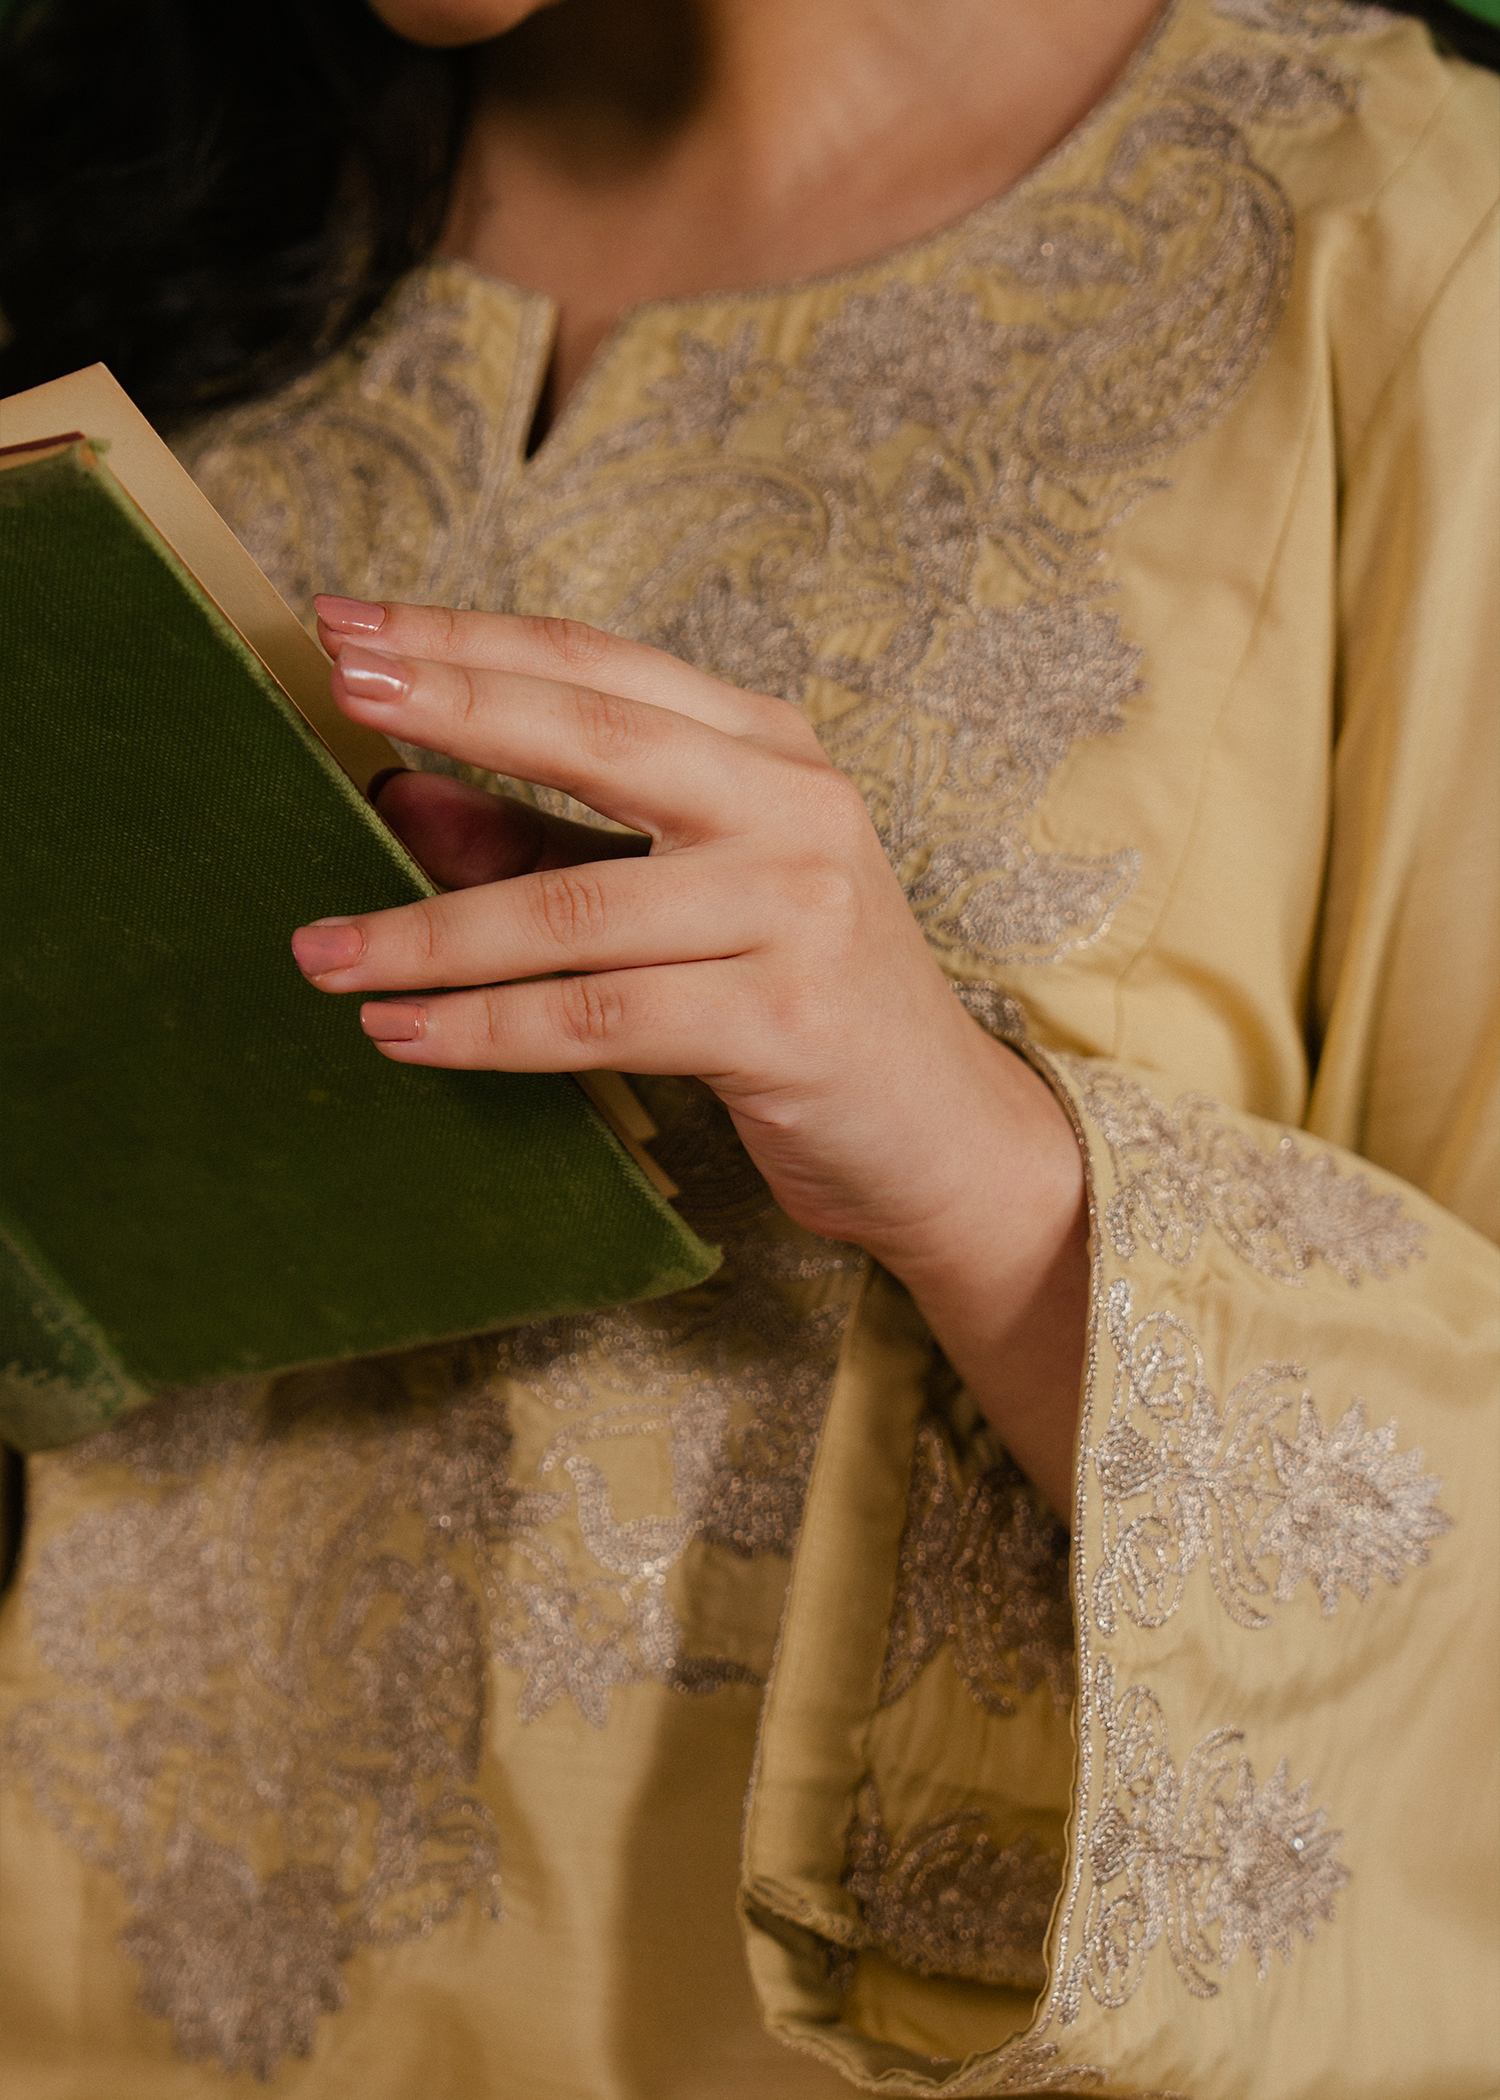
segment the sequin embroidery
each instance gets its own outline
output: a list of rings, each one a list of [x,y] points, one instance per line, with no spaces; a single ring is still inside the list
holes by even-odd
[[[1287,1131],[1268,1152],[1216,1102],[1204,1095],[1185,1094],[1169,1109],[1124,1075],[1071,1058],[1057,1058],[1077,1082],[1080,1103],[1110,1148],[1117,1187],[1102,1220],[1116,1256],[1127,1263],[1142,1245],[1179,1269],[1194,1259],[1204,1234],[1212,1229],[1247,1265],[1280,1282],[1296,1285],[1319,1259],[1354,1287],[1368,1276],[1382,1280],[1422,1257],[1425,1228],[1405,1215],[1399,1195],[1374,1191],[1364,1174],[1341,1172],[1331,1153],[1310,1153]]]
[[[1428,1560],[1430,1542],[1451,1530],[1451,1520],[1435,1503],[1442,1481],[1422,1472],[1422,1450],[1397,1451],[1395,1421],[1371,1430],[1357,1399],[1328,1430],[1296,1364],[1264,1364],[1242,1379],[1221,1404],[1207,1383],[1201,1349],[1182,1319],[1158,1312],[1133,1321],[1131,1287],[1117,1280],[1106,1295],[1106,1320],[1116,1368],[1110,1414],[1089,1454],[1103,1497],[1101,1550],[1090,1593],[1098,1630],[1112,1634],[1119,1611],[1142,1627],[1160,1627],[1179,1609],[1192,1568],[1205,1563],[1221,1608],[1240,1626],[1258,1630],[1270,1623],[1261,1599],[1289,1602],[1306,1578],[1316,1587],[1324,1617],[1335,1614],[1342,1588],[1363,1602],[1377,1576],[1394,1585]],[[1274,1590],[1260,1563],[1279,1560]],[[1290,1411],[1296,1410],[1296,1436],[1284,1433]]]
[[[887,1707],[905,1694],[944,1644],[951,1643],[955,1667],[974,1701],[997,1717],[1015,1714],[1017,1697],[1044,1683],[1058,1712],[1065,1710],[1074,1692],[1072,1611],[1068,1591],[1068,1541],[1065,1529],[1044,1513],[1034,1490],[1007,1456],[980,1472],[960,1495],[954,1488],[945,1438],[939,1424],[929,1420],[919,1429],[879,1704]]]
[[[1102,1659],[1095,1667],[1095,1704],[1104,1749],[1098,1810],[1087,1834],[1092,1889],[1083,1935],[1057,2002],[1064,2026],[1077,2019],[1085,1989],[1105,2008],[1123,2005],[1139,1986],[1150,1952],[1164,1942],[1181,1983],[1195,1998],[1214,1998],[1220,1988],[1207,1971],[1228,1969],[1242,1949],[1249,1950],[1264,1981],[1273,1950],[1289,1963],[1295,1952],[1294,1933],[1311,1940],[1317,1921],[1332,1921],[1335,1898],[1351,1877],[1339,1856],[1343,1834],[1329,1827],[1326,1810],[1309,1806],[1311,1781],[1291,1790],[1284,1758],[1265,1784],[1257,1784],[1250,1762],[1237,1748],[1243,1731],[1224,1726],[1202,1738],[1179,1769],[1171,1753],[1161,1705],[1145,1687],[1131,1686],[1116,1700],[1113,1667]]]
[[[1039,1988],[1045,1980],[1044,1946],[1048,1921],[1061,1879],[1062,1853],[1042,1847],[1025,1831],[1008,1844],[997,1843],[982,1812],[973,1810],[925,1821],[900,1841],[893,1841],[882,1820],[879,1795],[872,1781],[859,1793],[849,1835],[844,1885],[857,1897],[871,1942],[900,1964],[920,1974],[946,1974],[1020,1988]]]

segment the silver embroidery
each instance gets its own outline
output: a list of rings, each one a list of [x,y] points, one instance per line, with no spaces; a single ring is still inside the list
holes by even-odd
[[[339,588],[424,603],[453,581],[455,555],[473,519],[499,432],[471,382],[472,353],[463,338],[464,301],[430,272],[418,272],[398,287],[360,349],[343,355],[267,402],[253,403],[207,421],[178,445],[182,460],[289,603],[306,612],[314,592]]]
[[[1442,1481],[1422,1472],[1422,1450],[1397,1451],[1395,1422],[1371,1431],[1358,1400],[1327,1430],[1296,1365],[1265,1364],[1244,1378],[1221,1406],[1207,1383],[1201,1351],[1184,1321],[1166,1313],[1150,1314],[1132,1324],[1130,1286],[1116,1281],[1106,1297],[1106,1320],[1117,1366],[1111,1408],[1103,1434],[1089,1452],[1103,1495],[1101,1552],[1090,1595],[1099,1631],[1112,1634],[1119,1611],[1142,1627],[1160,1627],[1178,1610],[1191,1569],[1204,1562],[1220,1605],[1238,1625],[1259,1630],[1270,1622],[1258,1599],[1291,1600],[1304,1578],[1314,1582],[1325,1617],[1335,1612],[1341,1587],[1364,1601],[1376,1576],[1399,1585],[1408,1567],[1427,1564],[1429,1543],[1451,1529],[1451,1519],[1434,1503]],[[1276,1433],[1279,1420],[1296,1408],[1296,1438]],[[1259,1563],[1280,1560],[1274,1592]]]
[[[1062,1852],[1041,1848],[1027,1831],[1008,1844],[997,1843],[982,1812],[974,1810],[928,1820],[894,1843],[882,1822],[878,1792],[871,1781],[859,1793],[849,1835],[843,1883],[858,1899],[870,1941],[902,1966],[924,1975],[949,1975],[1018,1988],[1039,1988],[1045,1980],[1045,1938],[1063,1867]]]
[[[668,1436],[677,1509],[694,1536],[748,1555],[791,1552],[835,1362],[867,1258],[856,1248],[817,1239],[791,1223],[777,1207],[709,1090],[692,1082],[642,1078],[636,1088],[662,1130],[653,1150],[681,1189],[680,1209],[697,1232],[726,1250],[722,1268],[696,1291],[649,1303],[548,1323],[501,1338],[499,1364],[504,1373],[560,1409],[588,1409],[582,1427],[562,1433],[542,1462],[544,1474],[565,1463],[584,1440],[634,1435]]]
[[[1019,1001],[993,984],[975,981],[954,981],[955,993],[973,1018],[990,1033],[1012,1042],[1024,1040],[1029,1033],[1027,1017]]]
[[[85,1514],[44,1547],[26,1591],[37,1645],[65,1689],[18,1710],[5,1747],[53,1824],[93,1863],[115,1873],[132,1908],[121,1945],[141,1965],[145,2008],[171,2021],[179,2053],[269,2077],[282,2054],[307,2055],[319,2015],[342,2002],[340,1967],[356,1946],[422,1935],[469,1900],[498,1915],[499,1881],[492,1816],[475,1792],[483,1713],[484,1649],[477,1599],[461,1571],[465,1551],[492,1554],[544,1509],[510,1483],[505,1416],[449,1361],[443,1368],[451,1402],[415,1404],[386,1366],[286,1379],[273,1391],[259,1436],[251,1394],[229,1388],[144,1410],[70,1454],[66,1469],[132,1464],[136,1487],[158,1489]],[[184,1480],[175,1468],[208,1452],[218,1463]]]
[[[1331,113],[1346,113],[1356,105],[1357,84],[1350,75],[1335,66],[1281,50],[1270,52],[1217,47],[1181,70],[1177,77],[1183,89],[1213,102],[1228,102],[1241,112],[1245,121],[1291,125]]]
[[[939,2088],[944,2100],[1000,2100],[1000,2096],[1027,2096],[1054,2092],[1064,2096],[1095,2090],[1106,2082],[1107,2073],[1102,2066],[1060,2062],[1059,2046],[1033,2035],[1006,2044],[997,2056],[986,2053],[966,2070],[960,2068]],[[1183,2094],[1164,2091],[1136,2092],[1132,2100],[1188,2100]]]
[[[1337,35],[1362,35],[1378,33],[1402,19],[1392,11],[1376,5],[1355,4],[1355,0],[1212,0],[1213,12],[1226,20],[1236,21],[1249,28],[1294,38],[1317,40]]]
[[[562,609],[679,652],[717,675],[802,702],[834,760],[857,782],[926,933],[952,966],[1048,962],[1102,937],[1138,877],[1136,849],[1084,856],[1037,849],[1027,831],[1061,761],[1079,740],[1119,733],[1142,686],[1140,653],[1105,604],[1100,563],[1113,525],[1161,483],[1161,462],[1225,411],[1263,358],[1286,296],[1292,228],[1285,196],[1249,154],[1241,122],[1298,122],[1344,107],[1345,90],[1329,71],[1246,59],[1157,80],[1155,99],[1123,129],[1097,186],[1025,189],[976,215],[950,244],[939,283],[856,275],[796,357],[770,354],[761,317],[738,318],[722,339],[685,329],[675,343],[676,370],[647,389],[647,413],[570,449],[563,426],[507,498],[506,532],[481,595],[499,608]]]
[[[880,445],[912,423],[945,435],[984,406],[1005,363],[1010,331],[986,318],[972,298],[940,286],[912,284],[897,278],[872,293],[854,293],[835,317],[819,325],[802,367],[810,399],[845,420],[848,437],[863,451]]]
[[[1103,1217],[1112,1248],[1126,1262],[1144,1245],[1173,1266],[1184,1267],[1194,1258],[1204,1233],[1212,1228],[1245,1263],[1279,1282],[1297,1284],[1319,1258],[1352,1286],[1368,1275],[1380,1279],[1422,1257],[1425,1228],[1405,1215],[1399,1195],[1374,1191],[1365,1175],[1341,1173],[1332,1154],[1310,1154],[1286,1131],[1268,1152],[1215,1101],[1197,1094],[1183,1095],[1168,1110],[1141,1086],[1115,1072],[1069,1058],[1058,1059],[1077,1079],[1081,1104],[1110,1147],[1118,1188]]]
[[[1087,1836],[1092,1890],[1082,1938],[1057,2004],[1064,2025],[1077,2019],[1085,1987],[1104,2008],[1120,2007],[1136,1991],[1153,1948],[1164,1941],[1179,1979],[1194,1997],[1214,1998],[1220,1986],[1205,1972],[1229,1967],[1243,1947],[1251,1952],[1263,1981],[1273,1950],[1289,1963],[1295,1951],[1294,1933],[1311,1940],[1317,1920],[1332,1921],[1336,1896],[1351,1876],[1337,1856],[1343,1834],[1328,1827],[1326,1810],[1309,1807],[1310,1781],[1289,1791],[1286,1760],[1258,1787],[1249,1760],[1236,1750],[1243,1732],[1230,1726],[1214,1730],[1195,1746],[1179,1770],[1171,1754],[1161,1707],[1145,1687],[1129,1687],[1116,1702],[1112,1666],[1099,1661],[1094,1689],[1104,1754],[1098,1809]]]
[[[319,2012],[340,2003],[339,1966],[358,1943],[427,1931],[475,1891],[493,1909],[500,1886],[490,1814],[474,1793],[490,1658],[521,1672],[517,1718],[529,1722],[563,1696],[602,1728],[616,1687],[649,1679],[690,1694],[759,1679],[774,1630],[775,1593],[763,1585],[742,1633],[756,1660],[706,1653],[667,1583],[693,1542],[719,1539],[741,1557],[790,1546],[831,1364],[863,1258],[810,1241],[775,1212],[752,1170],[712,1175],[701,1093],[685,1089],[701,1114],[677,1121],[712,1189],[699,1210],[742,1257],[727,1279],[669,1305],[600,1316],[628,1346],[611,1357],[590,1334],[564,1367],[544,1330],[283,1378],[269,1389],[222,1387],[149,1408],[52,1463],[66,1472],[120,1465],[157,1498],[128,1497],[82,1515],[43,1549],[26,1592],[37,1648],[65,1688],[17,1715],[7,1746],[55,1824],[125,1887],[133,1913],[122,1944],[143,1968],[143,2004],[172,2021],[179,2051],[267,2074],[281,2052],[307,2053]],[[618,1441],[666,1434],[674,1504],[660,1515],[618,1514],[603,1460]],[[575,1419],[549,1440],[525,1488],[514,1477],[505,1358]],[[600,1364],[623,1380],[648,1365],[664,1400],[598,1406]],[[842,1293],[801,1321],[779,1288],[823,1281]],[[691,1343],[717,1332],[721,1374]]]
[[[1018,1697],[1045,1683],[1057,1711],[1065,1710],[1074,1690],[1072,1616],[1067,1584],[1068,1533],[1042,1513],[1033,1490],[1008,1458],[982,1471],[960,1498],[953,1485],[944,1432],[931,1420],[920,1427],[916,1444],[907,1520],[900,1547],[897,1586],[879,1696],[882,1707],[902,1697],[945,1643],[952,1642],[954,1666],[975,1702],[997,1716],[1014,1715]]]

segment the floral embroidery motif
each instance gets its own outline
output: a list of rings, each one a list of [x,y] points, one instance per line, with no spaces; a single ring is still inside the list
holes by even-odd
[[[1237,1256],[1266,1277],[1295,1286],[1319,1258],[1353,1287],[1368,1275],[1381,1280],[1423,1256],[1425,1227],[1405,1216],[1399,1195],[1374,1191],[1365,1175],[1341,1173],[1332,1153],[1308,1155],[1286,1131],[1268,1153],[1208,1096],[1185,1094],[1168,1110],[1138,1083],[1071,1058],[1057,1059],[1078,1078],[1080,1101],[1109,1145],[1118,1186],[1102,1221],[1116,1255],[1127,1262],[1142,1244],[1175,1267],[1191,1262],[1206,1231],[1214,1229]]]
[[[1072,1615],[1067,1582],[1068,1540],[1064,1527],[1042,1514],[1032,1488],[1008,1457],[979,1474],[961,1497],[954,1490],[943,1431],[931,1420],[918,1430],[906,1526],[900,1548],[898,1581],[880,1691],[881,1707],[901,1698],[945,1643],[952,1642],[955,1668],[977,1705],[998,1716],[1014,1715],[1017,1698],[1045,1682],[1057,1711],[1065,1710],[1074,1692]]]
[[[145,2007],[171,2022],[179,2053],[270,2077],[279,2057],[309,2053],[319,2015],[343,2002],[339,1968],[356,1946],[422,1935],[472,1897],[497,1916],[500,1890],[492,1816],[474,1791],[483,1717],[484,1655],[478,1600],[454,1569],[463,1549],[488,1556],[545,1509],[511,1484],[505,1418],[450,1367],[460,1391],[449,1406],[398,1408],[389,1370],[366,1364],[339,1381],[305,1374],[281,1383],[272,1410],[302,1431],[287,1465],[273,1430],[257,1442],[247,1389],[224,1388],[146,1410],[78,1448],[65,1464],[131,1463],[138,1487],[159,1489],[87,1514],[45,1547],[27,1590],[38,1649],[68,1690],[20,1709],[6,1743],[51,1821],[90,1861],[115,1873],[132,1907],[122,1945],[141,1965]],[[210,1450],[223,1459],[216,1486],[205,1485],[197,1463]]]
[[[1218,46],[1178,73],[1180,86],[1211,101],[1231,103],[1247,122],[1294,124],[1334,110],[1349,111],[1355,106],[1358,92],[1351,76],[1332,64],[1296,56],[1284,50],[1265,52]]]
[[[1273,1950],[1289,1963],[1295,1951],[1294,1933],[1311,1940],[1317,1920],[1332,1921],[1335,1897],[1351,1878],[1338,1856],[1343,1834],[1328,1827],[1326,1810],[1309,1807],[1310,1781],[1289,1790],[1286,1760],[1259,1786],[1248,1759],[1236,1750],[1243,1732],[1231,1727],[1215,1729],[1194,1748],[1179,1771],[1171,1753],[1160,1705],[1146,1688],[1130,1687],[1116,1703],[1112,1666],[1098,1662],[1094,1686],[1104,1745],[1100,1803],[1087,1837],[1092,1890],[1083,1936],[1057,2004],[1064,2025],[1077,2019],[1085,1986],[1101,2007],[1119,2007],[1136,1991],[1152,1948],[1164,1940],[1179,1978],[1194,1997],[1212,1998],[1220,1988],[1205,1971],[1228,1969],[1242,1948],[1250,1951],[1263,1981]]]
[[[1191,1569],[1205,1562],[1221,1607],[1238,1625],[1259,1630],[1270,1622],[1256,1599],[1291,1600],[1304,1578],[1315,1584],[1325,1617],[1336,1612],[1341,1587],[1363,1602],[1376,1576],[1399,1585],[1408,1567],[1427,1564],[1429,1542],[1451,1530],[1451,1519],[1434,1503],[1442,1482],[1422,1472],[1422,1450],[1397,1451],[1395,1421],[1371,1431],[1358,1400],[1327,1430],[1296,1365],[1264,1364],[1241,1381],[1221,1406],[1206,1382],[1201,1351],[1184,1322],[1168,1313],[1150,1314],[1131,1325],[1131,1287],[1116,1281],[1107,1293],[1106,1320],[1117,1366],[1109,1422],[1090,1454],[1103,1494],[1101,1556],[1092,1587],[1092,1609],[1101,1633],[1113,1633],[1117,1611],[1143,1627],[1160,1627],[1178,1610]],[[1277,1434],[1276,1423],[1296,1407],[1296,1437]],[[1258,1564],[1273,1557],[1281,1563],[1274,1591]]]
[[[892,1842],[882,1822],[877,1789],[868,1781],[860,1792],[850,1830],[843,1884],[858,1898],[871,1941],[898,1963],[922,1975],[950,1975],[1019,1988],[1039,1988],[1045,1980],[1044,1947],[1048,1923],[1062,1877],[1062,1852],[1040,1848],[1028,1832],[1007,1845],[996,1843],[984,1814],[976,1809],[925,1821],[900,1842]]]
[[[954,981],[953,989],[971,1016],[991,1033],[1011,1042],[1024,1041],[1029,1033],[1028,1020],[1021,1003],[995,985],[981,981]]]

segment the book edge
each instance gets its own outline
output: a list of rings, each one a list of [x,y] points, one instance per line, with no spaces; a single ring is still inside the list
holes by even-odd
[[[402,762],[394,747],[377,732],[349,721],[337,709],[328,690],[329,661],[163,440],[102,363],[0,401],[0,442],[5,450],[55,440],[61,432],[79,431],[107,448],[110,473],[247,646],[362,793],[377,772]]]
[[[32,464],[52,450],[99,438],[109,455],[102,485],[112,482],[131,502],[204,600],[236,636],[358,792],[362,816],[373,818],[363,794],[376,773],[401,764],[400,755],[384,737],[343,717],[328,692],[329,661],[161,437],[101,362],[0,401],[0,452],[25,453]],[[656,1129],[620,1074],[574,1072],[571,1076],[611,1134],[662,1199],[671,1202],[681,1191],[644,1148]],[[415,861],[405,856],[429,896],[438,892]],[[380,827],[404,855],[388,826]]]

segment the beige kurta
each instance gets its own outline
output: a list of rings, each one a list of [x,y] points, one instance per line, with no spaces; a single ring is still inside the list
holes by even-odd
[[[1419,25],[1330,0],[1181,0],[1094,118],[1009,195],[877,264],[809,283],[629,312],[535,458],[523,456],[552,330],[547,302],[443,264],[410,277],[360,345],[276,401],[216,420],[186,448],[192,470],[296,605],[318,588],[581,616],[797,702],[862,790],[921,924],[973,1013],[1038,1059],[1072,1108],[1090,1162],[1096,1279],[1070,1541],[973,1416],[899,1288],[777,1213],[711,1100],[686,1082],[645,1082],[691,1220],[728,1249],[724,1271],[685,1297],[447,1350],[188,1396],[32,1465],[34,1519],[4,1620],[6,2100],[197,2100],[267,2089],[286,2100],[831,2100],[836,2093],[1178,2092],[1197,2100],[1473,2100],[1496,2091],[1495,1958],[1495,973],[1495,80],[1437,57]]]

